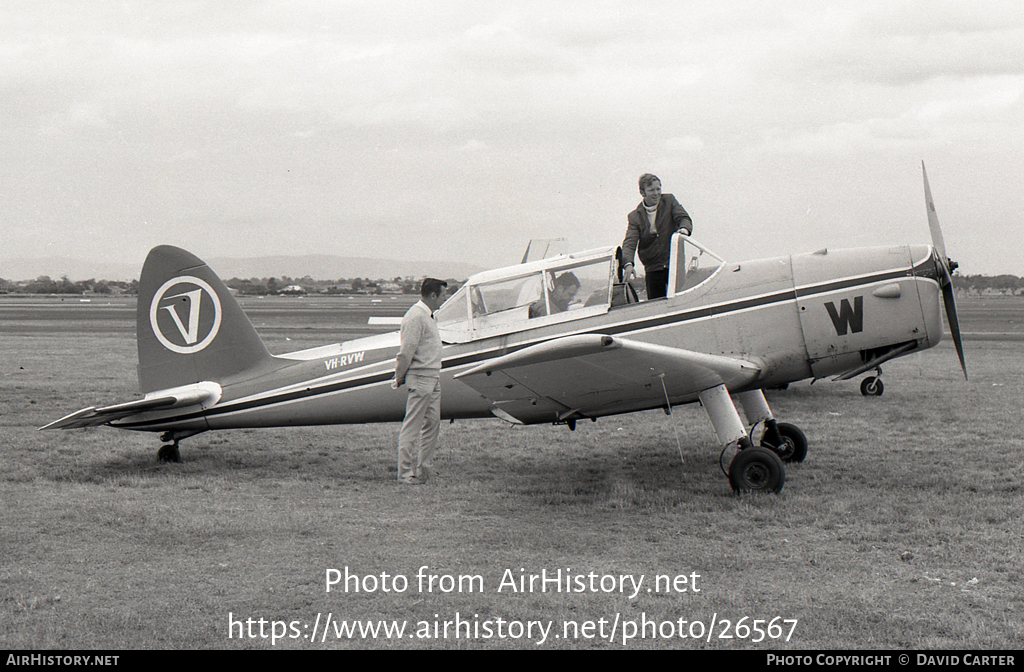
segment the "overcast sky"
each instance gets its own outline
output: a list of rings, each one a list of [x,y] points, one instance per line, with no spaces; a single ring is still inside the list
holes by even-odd
[[[565,237],[577,249],[621,243],[628,212],[638,204],[637,176],[653,171],[693,216],[695,237],[729,260],[737,260],[839,247],[929,242],[920,165],[925,160],[949,253],[967,274],[1024,273],[1024,100],[1024,4],[1014,1],[698,2],[481,2],[121,1],[0,1],[0,203],[0,258],[65,257],[141,263],[150,247],[170,242],[204,257],[319,253],[401,259],[458,259],[490,267],[517,262],[530,238]]]

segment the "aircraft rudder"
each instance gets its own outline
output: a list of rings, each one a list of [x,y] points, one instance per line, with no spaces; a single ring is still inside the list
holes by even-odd
[[[235,298],[217,275],[200,259],[188,251],[167,244],[151,249],[144,264],[140,280],[137,313],[137,330],[140,386],[143,393],[205,381],[218,381],[270,363],[273,359]]]

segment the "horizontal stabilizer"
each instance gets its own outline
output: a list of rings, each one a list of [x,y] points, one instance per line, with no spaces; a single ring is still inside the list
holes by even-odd
[[[102,425],[121,418],[147,411],[160,409],[172,406],[178,401],[175,397],[160,397],[162,398],[146,399],[109,406],[101,408],[89,407],[78,411],[46,425],[39,429],[68,429]]]
[[[199,404],[212,399],[214,403],[220,399],[220,386],[208,382],[179,389],[167,390],[158,396],[101,407],[87,407],[44,426],[39,430],[54,429],[72,429],[103,425],[130,416],[146,412],[162,410],[177,407]]]

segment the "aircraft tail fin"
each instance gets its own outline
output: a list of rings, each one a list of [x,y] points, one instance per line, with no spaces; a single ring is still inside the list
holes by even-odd
[[[160,246],[151,250],[144,264],[140,280],[137,314],[137,329],[140,388],[145,393],[207,381],[220,382],[253,376],[275,367],[275,361],[235,299],[219,277],[200,259],[187,251],[171,246]]]

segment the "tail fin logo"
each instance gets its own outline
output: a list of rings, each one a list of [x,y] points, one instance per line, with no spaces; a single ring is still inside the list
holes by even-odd
[[[215,338],[221,325],[222,311],[220,300],[213,288],[203,280],[192,276],[179,276],[165,282],[155,294],[150,306],[150,323],[154,334],[163,346],[177,354],[193,354],[206,348]]]

